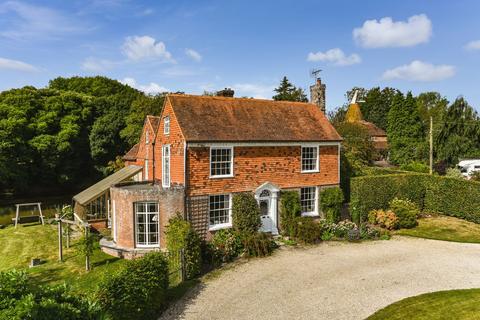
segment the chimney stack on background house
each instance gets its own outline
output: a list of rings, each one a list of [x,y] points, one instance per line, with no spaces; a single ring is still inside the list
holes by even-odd
[[[226,88],[217,92],[216,91],[216,96],[229,97],[234,97],[234,90],[233,90],[230,88]]]
[[[310,86],[310,102],[316,104],[325,115],[326,109],[326,98],[325,93],[326,89],[326,85],[322,83],[320,78],[316,78],[316,82],[314,85]]]

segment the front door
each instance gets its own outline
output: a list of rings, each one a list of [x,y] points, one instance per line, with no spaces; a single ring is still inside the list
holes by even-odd
[[[260,211],[260,216],[262,224],[261,228],[260,229],[261,232],[272,232],[273,230],[274,225],[273,220],[272,203],[272,199],[271,192],[268,190],[263,190],[260,194],[258,200]]]

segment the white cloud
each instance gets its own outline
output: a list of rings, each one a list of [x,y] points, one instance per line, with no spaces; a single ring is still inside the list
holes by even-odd
[[[425,82],[438,81],[446,79],[454,76],[456,71],[454,66],[448,65],[435,65],[416,60],[409,64],[400,66],[392,69],[386,70],[383,74],[382,78],[385,80],[402,79],[400,80],[418,81]]]
[[[348,56],[346,56],[344,52],[339,48],[335,48],[329,50],[325,52],[320,52],[315,53],[311,52],[308,55],[307,60],[315,62],[320,61],[325,62],[329,62],[335,65],[342,66],[346,66],[356,64],[361,62],[361,59],[359,55],[354,53]]]
[[[153,38],[149,36],[133,36],[131,37],[127,37],[122,47],[123,54],[127,56],[130,60],[137,61],[147,59],[157,59],[166,62],[175,62],[172,58],[171,53],[167,51],[164,43],[160,41],[157,41]]]
[[[196,51],[192,49],[188,49],[188,47],[185,51],[185,54],[195,61],[199,62],[201,61],[203,57]]]
[[[92,57],[87,57],[82,64],[82,69],[89,71],[98,72],[102,72],[110,69],[119,63],[104,59],[99,59]]]
[[[150,82],[149,84],[145,85],[137,84],[136,80],[133,78],[127,77],[120,81],[120,82],[129,86],[133,88],[135,88],[146,93],[147,94],[156,94],[165,92],[169,92],[170,90],[154,82]]]
[[[379,20],[369,20],[365,21],[362,27],[353,29],[353,36],[356,42],[360,45],[367,48],[392,47],[407,47],[416,45],[422,43],[428,42],[432,32],[432,24],[428,17],[424,14],[411,16],[407,21],[393,21],[391,17],[385,17]]]
[[[0,69],[6,69],[19,71],[30,72],[35,72],[40,70],[34,66],[21,61],[3,58],[0,57]]]
[[[1,19],[8,28],[0,31],[0,36],[13,39],[40,38],[54,38],[67,33],[78,32],[86,29],[83,23],[71,16],[67,16],[59,11],[46,7],[32,5],[17,1],[8,1],[0,4],[0,16],[5,15]]]
[[[480,50],[480,40],[473,40],[475,41],[470,41],[465,47],[466,49],[471,50]]]
[[[270,99],[273,95],[273,91],[275,87],[274,85],[250,84],[252,83],[239,83],[241,84],[236,84],[230,87],[235,91],[235,96],[240,97],[245,96],[257,98]]]

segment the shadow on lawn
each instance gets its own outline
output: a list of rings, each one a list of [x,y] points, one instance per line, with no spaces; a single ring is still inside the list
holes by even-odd
[[[197,279],[189,280],[182,283],[175,287],[169,289],[167,294],[169,302],[169,306],[161,316],[158,320],[173,320],[181,318],[185,311],[190,301],[194,300],[203,289],[204,289],[205,285],[201,281]]]

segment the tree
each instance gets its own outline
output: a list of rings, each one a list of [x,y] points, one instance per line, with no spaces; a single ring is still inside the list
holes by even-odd
[[[132,103],[130,107],[130,112],[126,118],[125,121],[126,126],[122,129],[120,133],[120,137],[125,140],[128,145],[132,146],[137,143],[141,133],[145,119],[147,115],[151,115],[160,116],[162,111],[165,98],[166,95],[162,93],[154,96],[138,96]]]
[[[411,92],[408,92],[405,98],[402,93],[397,93],[393,99],[391,108],[388,114],[388,122],[387,133],[390,149],[390,161],[399,165],[408,163],[419,158],[419,149],[423,140],[423,128],[416,104],[416,102]]]
[[[397,89],[389,88],[387,87],[381,90],[377,87],[368,91],[368,92],[365,98],[365,103],[361,104],[362,111],[365,120],[373,123],[386,131],[388,119],[388,113],[392,104],[393,97],[399,92]]]
[[[343,139],[342,145],[345,155],[352,170],[356,171],[361,169],[361,167],[372,163],[374,154],[374,148],[368,132],[363,126],[357,123],[351,123],[345,122],[337,125],[336,129]]]
[[[448,107],[444,116],[444,120],[435,139],[435,148],[438,160],[444,160],[450,165],[456,164],[460,158],[476,157],[480,156],[480,119],[475,111],[462,96],[456,99],[454,103]]]
[[[304,102],[308,102],[307,96],[302,88],[298,88],[291,84],[285,75],[280,83],[279,87],[274,89],[277,94],[273,96],[273,100],[280,101],[291,101]]]

